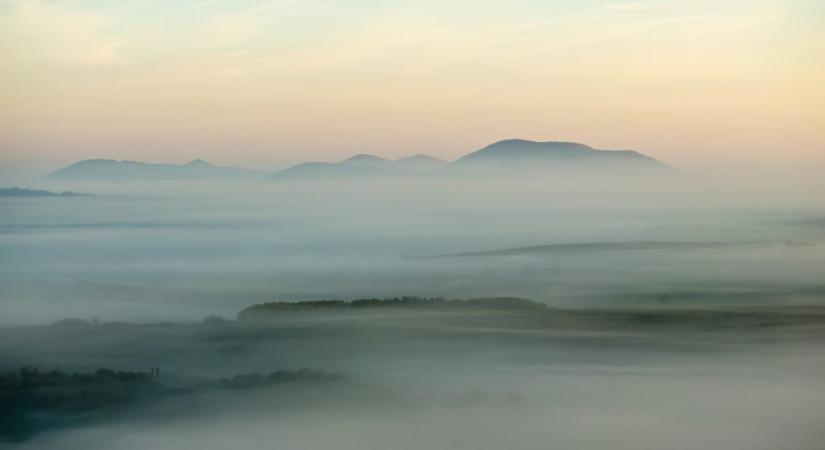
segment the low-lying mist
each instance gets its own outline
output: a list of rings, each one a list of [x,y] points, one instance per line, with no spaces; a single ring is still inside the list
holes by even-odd
[[[363,449],[637,448],[814,449],[821,447],[825,397],[825,334],[825,208],[805,197],[747,196],[685,177],[651,182],[603,179],[529,180],[415,179],[320,182],[108,183],[51,183],[33,187],[95,194],[81,197],[0,198],[0,371],[10,374],[0,386],[0,396],[14,406],[0,412],[13,426],[0,426],[0,444],[23,449],[224,449],[228,448]],[[521,297],[541,306],[525,310],[409,310],[401,308],[283,312],[261,322],[243,320],[242,309],[264,302],[399,297],[404,296],[458,298]],[[273,377],[290,371],[330,374],[331,382]],[[118,380],[108,369],[134,375],[140,382]],[[241,387],[220,380],[253,380]]]
[[[443,401],[416,403],[365,404],[358,397],[343,401],[329,400],[307,406],[307,399],[277,392],[247,394],[235,401],[253,409],[240,414],[228,411],[208,417],[160,419],[164,411],[146,411],[147,415],[127,424],[116,424],[63,432],[31,441],[19,448],[158,449],[247,449],[270,448],[403,449],[444,448],[485,450],[502,448],[541,449],[556,447],[575,449],[699,448],[816,450],[821,444],[818,417],[822,415],[822,394],[809,385],[785,386],[759,379],[742,380],[704,377],[674,377],[666,374],[612,375],[591,375],[586,373],[549,377],[537,377],[525,382],[552,382],[557,393],[537,393],[523,387],[518,390],[530,396],[528,401],[488,398],[466,403]],[[238,407],[220,398],[198,399],[197,408]],[[294,407],[284,401],[298,401],[302,406]]]
[[[819,293],[825,251],[820,209],[752,200],[736,205],[733,197],[699,188],[694,180],[665,180],[656,184],[583,181],[440,181],[423,179],[398,181],[184,184],[180,183],[61,185],[56,188],[100,194],[92,197],[0,199],[0,249],[0,288],[3,325],[46,323],[68,316],[117,320],[165,320],[198,319],[211,314],[231,315],[245,305],[273,299],[350,298],[407,295],[460,297],[514,295],[557,304],[612,301],[601,297],[638,294],[700,300],[710,295],[746,292],[806,299],[811,290]],[[694,243],[698,246],[629,247],[452,258],[431,258],[438,255],[576,243],[593,244],[621,242]]]
[[[110,324],[78,326],[8,328],[2,331],[0,350],[11,363],[85,371],[101,366],[137,369],[161,366],[159,381],[169,393],[120,409],[103,410],[68,423],[58,423],[19,442],[20,448],[261,448],[418,448],[495,449],[507,445],[517,448],[641,448],[816,449],[821,441],[825,366],[822,347],[824,309],[792,310],[783,307],[725,309],[715,313],[650,310],[556,310],[521,312],[433,313],[391,310],[361,315],[315,312],[278,315],[273,322],[144,325]],[[251,385],[246,388],[223,387],[211,381],[239,374],[265,374],[285,368],[314,367],[343,378]]]

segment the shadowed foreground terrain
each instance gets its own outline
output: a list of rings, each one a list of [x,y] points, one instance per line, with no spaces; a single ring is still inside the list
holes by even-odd
[[[772,448],[817,449],[825,395],[825,306],[695,308],[666,306],[613,309],[559,309],[516,298],[454,300],[409,298],[259,304],[242,310],[235,321],[212,316],[200,323],[137,323],[64,320],[51,325],[0,328],[3,439],[25,448],[112,448],[138,448],[149,442],[152,448],[258,448],[259,442],[278,442],[291,449],[297,446],[351,448],[386,445],[390,448],[436,448],[448,441],[456,448],[497,448],[508,439],[525,439],[521,448],[539,448],[545,438],[567,443],[573,448]],[[414,445],[400,438],[427,426],[423,444]],[[602,429],[599,438],[583,434],[590,426]],[[754,420],[764,425],[751,429]]]

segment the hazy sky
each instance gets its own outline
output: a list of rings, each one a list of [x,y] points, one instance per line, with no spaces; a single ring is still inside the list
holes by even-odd
[[[779,163],[809,167],[825,163],[825,4],[819,0],[695,0],[691,1],[523,0],[122,0],[0,0],[0,150],[3,164],[53,168],[78,159],[100,157],[182,162],[201,156],[217,164],[277,167],[301,160],[339,159],[355,152],[369,152],[392,157],[423,152],[450,159],[504,137],[578,141],[602,148],[633,148],[683,168],[698,169],[744,161],[757,165]]]

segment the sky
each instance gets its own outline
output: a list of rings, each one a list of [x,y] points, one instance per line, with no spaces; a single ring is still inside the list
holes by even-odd
[[[121,0],[0,0],[0,161],[7,169],[26,168],[48,171],[80,159],[109,158],[178,163],[201,157],[216,164],[276,168],[307,160],[338,160],[359,152],[394,158],[423,152],[449,160],[503,138],[574,141],[605,149],[635,149],[688,171],[776,167],[807,170],[825,165],[825,0],[653,0],[649,1],[565,0]]]

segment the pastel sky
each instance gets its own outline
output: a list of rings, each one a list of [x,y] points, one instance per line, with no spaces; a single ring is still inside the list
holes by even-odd
[[[654,0],[650,1],[566,0],[86,0],[0,0],[0,150],[3,163],[53,168],[78,159],[102,157],[175,163],[203,157],[217,164],[278,167],[305,160],[336,160],[360,151],[393,157],[423,152],[450,159],[502,138],[579,141],[599,148],[636,149],[688,170],[730,165],[743,160],[758,164],[825,165],[825,3],[821,0]]]

